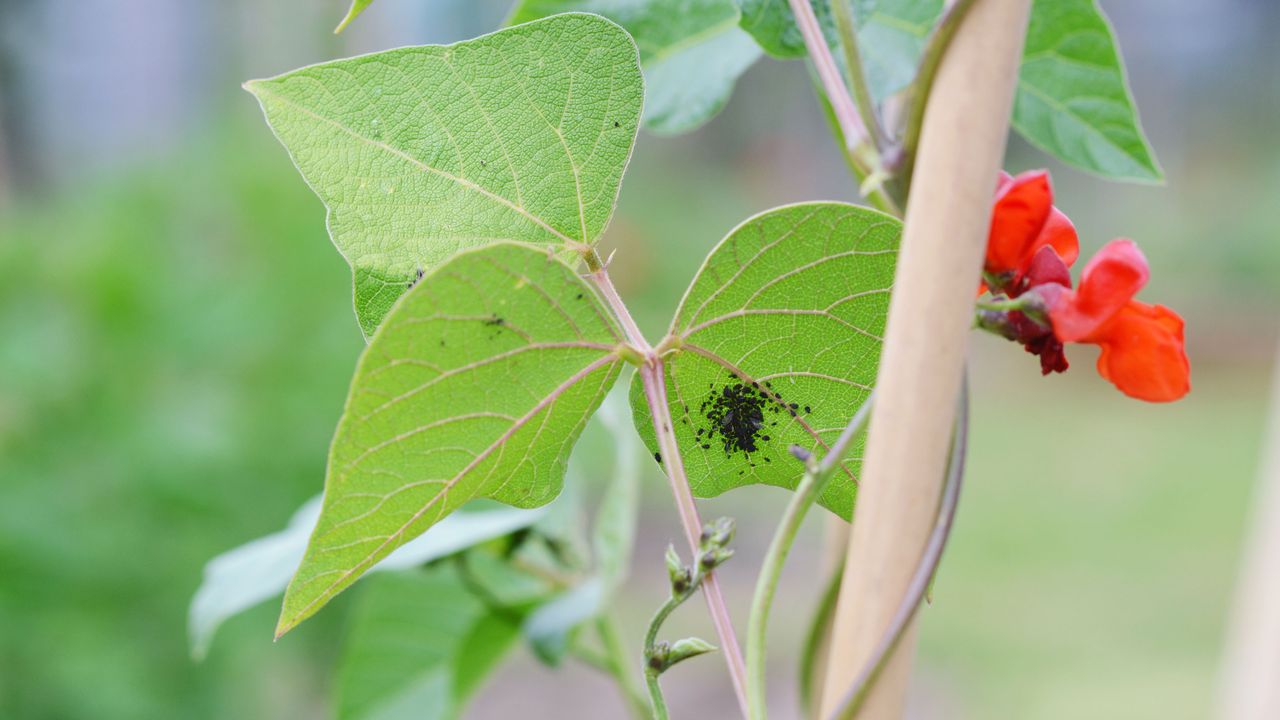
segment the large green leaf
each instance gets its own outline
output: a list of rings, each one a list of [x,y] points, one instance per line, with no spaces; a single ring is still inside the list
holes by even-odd
[[[1033,7],[1013,115],[1013,126],[1029,141],[1067,163],[1111,178],[1158,182],[1163,176],[1140,126],[1137,112],[1127,85],[1125,73],[1109,24],[1093,0],[1037,0]]]
[[[301,564],[287,591],[277,633],[283,633],[307,618],[386,555],[418,535],[468,500],[483,496],[523,508],[542,506],[559,494],[568,454],[584,425],[618,375],[622,361],[617,352],[621,336],[598,298],[573,270],[544,249],[506,243],[460,253],[430,274],[398,303],[363,354],[330,453],[322,512]]]
[[[676,351],[666,357],[666,393],[690,483],[696,495],[708,497],[742,485],[761,483],[793,489],[804,470],[787,449],[794,444],[820,455],[864,402],[876,380],[881,344],[901,229],[900,221],[876,211],[840,203],[807,203],[770,210],[743,223],[712,251],[681,303],[670,332]],[[861,451],[857,447],[819,501],[845,518],[851,517]],[[651,450],[657,449],[650,416],[638,380],[632,384],[632,403],[636,425]]]
[[[491,608],[469,591],[454,566],[441,566],[428,571],[389,574],[370,581],[357,606],[337,676],[337,717],[342,720],[451,720],[460,716],[466,701],[520,637],[520,613],[504,608]]]
[[[599,13],[621,24],[637,42],[646,82],[644,123],[647,128],[657,133],[676,133],[692,130],[719,112],[727,102],[737,78],[759,58],[760,51],[755,42],[739,26],[739,14],[734,0],[521,0],[512,12],[511,23],[523,22],[567,11],[582,11]]]
[[[568,243],[595,243],[611,217],[621,178],[633,146],[642,107],[643,87],[635,46],[624,30],[602,16],[567,13],[452,45],[406,48],[311,66],[267,80],[250,81],[245,86],[258,97],[269,122],[309,184],[326,204],[331,239],[353,268],[356,312],[362,328],[368,336],[413,279],[459,250],[505,239],[563,247]]]

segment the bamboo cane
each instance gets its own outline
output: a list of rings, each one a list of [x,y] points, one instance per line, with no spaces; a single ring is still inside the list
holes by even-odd
[[[1264,456],[1252,509],[1253,518],[1240,573],[1227,641],[1218,696],[1217,716],[1221,720],[1271,720],[1280,716],[1280,351],[1278,351],[1273,382],[1269,426],[1264,438]]]
[[[1015,84],[1031,0],[978,0],[964,19],[939,70],[925,116],[890,311],[858,503],[834,626],[823,698],[823,718],[834,712],[844,691],[868,661],[906,591],[935,519],[973,313],[972,302],[980,271],[994,187],[1004,151]],[[914,643],[914,623],[866,700],[861,718],[901,718]]]

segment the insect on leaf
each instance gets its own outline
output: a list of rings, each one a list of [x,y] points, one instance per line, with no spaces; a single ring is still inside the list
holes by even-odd
[[[452,45],[405,48],[311,66],[245,85],[259,100],[268,121],[304,177],[325,204],[331,239],[353,268],[356,316],[366,336],[371,335],[392,305],[422,271],[432,269],[455,252],[505,239],[556,246],[596,242],[612,215],[620,181],[633,146],[642,108],[643,86],[635,45],[621,27],[597,15],[562,14]]]
[[[671,134],[693,130],[718,113],[726,104],[738,77],[756,62],[761,53],[755,41],[739,27],[739,13],[735,0],[633,0],[626,2],[611,0],[521,0],[512,12],[511,23],[523,22],[567,11],[597,12],[622,25],[636,41],[646,81],[644,124],[651,132]]]
[[[710,497],[744,485],[764,483],[794,489],[804,468],[788,451],[796,444],[820,456],[866,399],[875,383],[901,225],[895,218],[863,207],[828,202],[798,204],[768,211],[744,222],[713,250],[685,295],[669,333],[678,349],[665,358],[667,398],[691,487],[696,495]],[[845,518],[851,518],[861,451],[860,444],[830,483],[819,502]],[[657,449],[652,422],[639,382],[631,383],[634,420],[651,451]]]
[[[623,362],[616,351],[622,337],[598,298],[573,270],[546,249],[503,242],[457,255],[431,273],[399,302],[362,355],[330,453],[322,511],[300,566],[286,592],[277,635],[295,627],[392,551],[419,535],[467,501],[483,497],[526,509],[543,505],[559,494],[569,452],[583,427],[615,380]]]

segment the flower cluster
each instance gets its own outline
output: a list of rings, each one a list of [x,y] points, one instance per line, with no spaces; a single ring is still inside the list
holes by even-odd
[[[1100,374],[1128,396],[1154,402],[1176,401],[1190,390],[1190,366],[1184,350],[1184,323],[1180,316],[1164,306],[1147,304],[1133,299],[1149,278],[1149,264],[1135,243],[1127,239],[1112,240],[1084,266],[1078,287],[1073,288],[1069,268],[1078,257],[1078,236],[1072,223],[1054,204],[1048,171],[1033,171],[1013,177],[1003,173],[997,188],[984,267],[984,290],[993,294],[992,302],[979,302],[978,325],[1022,344],[1027,351],[1039,357],[1043,374],[1067,370],[1064,343],[1096,344],[1101,350],[1097,365]]]

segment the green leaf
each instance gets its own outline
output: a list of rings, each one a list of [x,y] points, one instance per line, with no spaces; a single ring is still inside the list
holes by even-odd
[[[284,530],[252,541],[211,559],[205,566],[203,580],[192,599],[188,625],[193,657],[203,659],[217,630],[225,620],[283,592],[304,554],[307,541],[320,515],[321,497],[314,497],[297,510]],[[420,565],[531,525],[547,514],[544,509],[526,510],[504,508],[470,511],[469,507],[442,520],[426,533],[402,546],[376,565],[373,570],[400,569]]]
[[[942,0],[855,0],[854,13],[861,55],[869,87],[874,98],[879,102],[905,88],[913,79],[925,44],[942,10]]]
[[[334,31],[335,34],[341,33],[345,28],[373,2],[373,0],[352,0],[347,14],[341,21]]]
[[[356,312],[365,335],[371,335],[392,305],[421,271],[431,269],[457,251],[505,239],[556,246],[596,242],[611,217],[623,171],[631,153],[641,113],[643,86],[635,46],[624,30],[600,16],[567,13],[452,45],[406,48],[311,66],[267,80],[250,81],[245,87],[256,95],[272,128],[327,209],[331,239],[353,268]]]
[[[696,495],[709,498],[739,486],[761,483],[794,489],[804,468],[787,450],[796,444],[818,454],[833,441],[869,394],[875,382],[901,227],[900,221],[876,211],[840,203],[808,203],[773,209],[744,222],[713,250],[681,302],[670,333],[675,351],[665,363],[667,398],[691,487]],[[818,501],[844,518],[851,517],[861,450],[859,445]],[[632,382],[632,406],[636,425],[651,450],[656,448],[651,418],[639,382]]]
[[[1033,6],[1014,109],[1013,125],[1028,141],[1069,164],[1110,178],[1157,182],[1164,178],[1141,128],[1114,38],[1107,20],[1093,0],[1038,0]]]
[[[460,716],[466,702],[519,638],[520,616],[515,610],[489,607],[469,591],[452,564],[425,571],[388,574],[370,581],[356,608],[337,676],[337,717],[342,720],[451,720]]]
[[[522,508],[542,506],[559,494],[568,454],[584,425],[618,375],[622,361],[616,351],[622,337],[596,295],[571,268],[545,250],[506,242],[458,254],[431,273],[398,303],[363,354],[331,449],[322,512],[303,560],[286,593],[277,635],[307,618],[386,555],[418,535],[471,499],[485,497]]]
[[[706,122],[724,107],[739,76],[759,58],[760,51],[755,42],[739,26],[739,15],[734,0],[632,0],[628,2],[613,0],[521,0],[513,10],[511,23],[524,22],[566,11],[581,11],[599,13],[622,25],[636,41],[646,81],[644,124],[652,132],[671,134],[689,131]]]
[[[619,392],[611,392],[593,419],[608,432],[606,439],[613,453],[613,466],[594,519],[593,540],[595,567],[592,576],[532,612],[526,621],[524,631],[538,657],[548,664],[557,665],[568,650],[574,633],[585,623],[599,617],[626,576],[634,541],[639,498],[640,443],[625,414],[625,400]],[[570,473],[574,472],[581,453],[577,453],[571,462]]]

